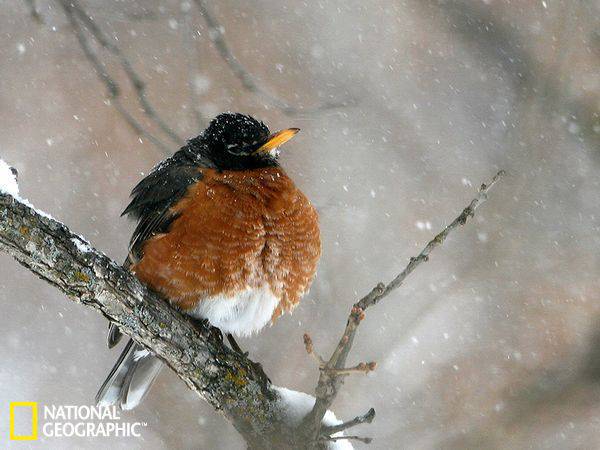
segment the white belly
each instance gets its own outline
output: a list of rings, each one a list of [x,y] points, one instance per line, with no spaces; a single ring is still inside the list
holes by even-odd
[[[260,288],[248,288],[234,296],[216,296],[203,299],[192,309],[185,312],[190,315],[197,318],[207,319],[211,324],[225,333],[229,333],[239,336],[247,336],[262,329],[270,320],[275,309],[280,301],[274,295],[268,285]]]

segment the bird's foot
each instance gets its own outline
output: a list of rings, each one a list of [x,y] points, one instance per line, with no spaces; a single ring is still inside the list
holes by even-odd
[[[249,352],[243,352],[231,333],[227,333],[227,339],[232,349],[236,352],[247,358],[249,354]]]
[[[254,372],[258,375],[261,386],[265,389],[271,384],[271,381],[264,371],[263,367],[260,363],[249,360],[250,364],[254,370]],[[249,352],[244,352],[240,347],[232,335],[229,332],[226,336],[231,347],[235,352],[239,354],[248,359]]]
[[[207,319],[192,318],[192,321],[196,327],[199,331],[204,333],[208,330],[210,337],[220,342],[223,342],[223,334],[220,329],[211,325]]]
[[[257,374],[259,378],[260,383],[265,389],[272,383],[270,379],[266,374],[261,363],[255,362],[250,360],[250,363],[254,370]]]
[[[220,342],[223,342],[223,334],[219,328],[214,327],[209,324],[211,336]]]

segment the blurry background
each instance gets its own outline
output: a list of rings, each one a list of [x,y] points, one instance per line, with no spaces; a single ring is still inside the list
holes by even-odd
[[[282,153],[282,164],[319,208],[325,249],[314,288],[296,311],[259,335],[240,344],[264,365],[274,384],[313,393],[318,370],[302,346],[302,334],[308,330],[321,353],[329,353],[342,331],[350,304],[379,281],[391,279],[422,246],[472,199],[478,185],[502,167],[509,172],[470,225],[458,231],[395,294],[370,311],[359,332],[351,361],[376,360],[380,365],[372,375],[349,377],[333,409],[344,420],[375,407],[376,421],[355,431],[376,438],[369,448],[438,449],[600,449],[600,115],[600,3],[596,0],[469,0],[357,0],[305,2],[278,0],[199,2],[191,0],[81,0],[80,4],[105,36],[104,49],[92,35],[93,26],[75,14],[72,23],[57,0],[32,1],[0,1],[0,156],[19,170],[22,195],[88,238],[92,244],[117,260],[123,260],[133,224],[119,218],[133,184],[166,154],[147,134],[140,135],[117,109],[122,108],[172,152],[179,147],[143,110],[121,63],[129,65],[146,85],[145,98],[167,126],[184,139],[197,135],[213,115],[226,110],[243,111],[264,120],[273,129],[296,126],[303,130]],[[98,386],[119,354],[105,347],[106,322],[99,314],[74,304],[6,256],[0,254],[0,314],[4,317],[0,369],[0,433],[6,446],[8,402],[34,400],[46,404],[91,404]],[[227,422],[189,391],[173,374],[166,370],[141,408],[123,415],[126,420],[148,422],[142,439],[50,440],[18,444],[19,448],[233,448],[243,448],[243,442]],[[99,80],[92,57],[112,79]],[[119,97],[110,100],[106,86],[120,85]]]

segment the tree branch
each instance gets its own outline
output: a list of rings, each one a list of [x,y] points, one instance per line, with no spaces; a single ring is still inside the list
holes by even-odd
[[[488,185],[482,185],[478,194],[456,219],[426,245],[419,255],[411,259],[406,268],[386,286],[382,282],[353,306],[343,335],[328,362],[315,355],[321,368],[314,406],[302,413],[300,423],[297,418],[299,403],[294,403],[292,391],[274,387],[265,381],[256,364],[240,353],[232,351],[224,345],[220,334],[206,324],[198,323],[176,310],[156,294],[148,290],[128,271],[92,247],[81,237],[71,232],[65,225],[36,210],[24,200],[19,199],[16,172],[0,160],[0,250],[5,251],[36,275],[59,289],[75,301],[96,309],[109,320],[117,324],[121,330],[158,356],[195,392],[229,419],[251,448],[270,449],[324,448],[332,442],[342,439],[351,439],[369,443],[371,438],[334,435],[361,423],[370,423],[375,415],[374,409],[345,423],[323,423],[325,413],[335,398],[347,373],[359,371],[367,372],[376,368],[374,363],[362,363],[350,369],[343,368],[359,325],[365,316],[365,310],[399,287],[407,276],[419,265],[427,260],[431,251],[442,243],[451,231],[464,224],[487,198],[487,193],[504,173],[500,171]],[[307,352],[314,354],[313,344],[309,335],[304,336]]]
[[[61,5],[86,57],[93,67],[96,73],[108,90],[110,100],[129,125],[140,135],[145,137],[162,150],[165,155],[173,154],[171,149],[165,144],[146,130],[123,106],[120,100],[121,89],[117,81],[109,75],[104,66],[90,45],[89,41],[79,21],[83,23],[99,45],[118,58],[121,65],[136,94],[142,110],[147,117],[155,123],[176,145],[182,145],[186,142],[172,129],[166,123],[155,110],[147,99],[145,89],[145,83],[133,68],[132,64],[119,48],[108,39],[79,3],[74,0],[60,0]]]
[[[73,233],[63,224],[36,210],[25,201],[16,197],[18,189],[15,181],[3,186],[1,182],[11,176],[7,166],[0,159],[0,250],[9,254],[30,271],[60,290],[74,301],[95,309],[109,320],[117,324],[121,330],[158,356],[196,393],[224,415],[235,427],[252,448],[290,448],[287,436],[296,436],[294,429],[287,426],[287,419],[283,414],[279,396],[270,384],[264,385],[254,363],[244,356],[227,348],[213,328],[195,322],[172,307],[157,295],[146,288],[128,271],[91,246],[81,237]]]
[[[406,267],[388,284],[380,283],[376,286],[365,296],[353,305],[343,334],[330,358],[322,367],[316,389],[316,400],[313,409],[303,420],[306,435],[316,439],[328,436],[327,429],[322,429],[322,419],[336,397],[343,382],[343,377],[348,374],[348,369],[344,368],[347,357],[351,349],[358,327],[365,316],[365,310],[376,304],[390,293],[402,285],[405,279],[420,265],[428,260],[430,253],[444,242],[450,232],[463,225],[474,215],[476,209],[487,200],[488,192],[505,173],[500,170],[492,179],[489,184],[482,184],[477,195],[452,222],[433,238],[416,257],[412,257]],[[367,364],[362,363],[349,370],[355,372],[359,368],[366,372],[373,369]],[[311,339],[310,344],[311,352],[313,344]]]
[[[302,113],[310,113],[328,110],[351,105],[355,102],[352,100],[326,102],[313,108],[296,108],[264,88],[256,81],[254,77],[239,61],[235,56],[229,46],[224,37],[223,28],[208,7],[204,0],[194,0],[209,29],[209,36],[219,54],[229,67],[236,78],[241,82],[243,87],[248,91],[263,98],[272,106],[280,110],[287,115],[296,115]]]

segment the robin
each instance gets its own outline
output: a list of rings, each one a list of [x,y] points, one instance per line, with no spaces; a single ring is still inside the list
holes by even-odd
[[[214,118],[204,132],[190,141],[172,156],[159,164],[133,189],[131,201],[123,213],[137,220],[125,265],[144,283],[191,317],[205,320],[228,335],[233,347],[239,350],[233,336],[249,336],[294,308],[308,289],[314,276],[321,249],[317,212],[305,195],[298,189],[278,163],[279,147],[300,131],[293,127],[271,134],[264,124],[249,116],[237,113],[224,113]],[[131,409],[140,403],[161,369],[162,362],[142,346],[130,340],[96,396],[97,403]],[[114,347],[122,335],[112,322],[109,327],[108,346]]]

